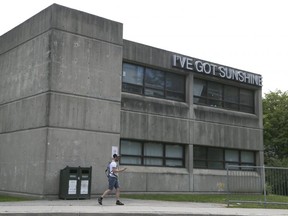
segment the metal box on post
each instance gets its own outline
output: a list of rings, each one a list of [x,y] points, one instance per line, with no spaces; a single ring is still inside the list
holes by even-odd
[[[68,166],[63,169],[60,172],[59,198],[62,199],[84,199],[89,198],[90,200],[91,192],[91,185],[92,167],[70,167]]]

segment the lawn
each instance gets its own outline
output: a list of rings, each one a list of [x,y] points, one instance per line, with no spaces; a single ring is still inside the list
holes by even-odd
[[[171,201],[182,202],[191,202],[208,203],[212,203],[227,204],[227,197],[232,202],[229,202],[229,207],[246,208],[271,208],[284,209],[288,209],[288,196],[268,195],[267,198],[267,202],[273,202],[274,204],[268,204],[264,205],[263,200],[264,202],[264,195],[237,195],[217,194],[122,194],[121,197],[125,198],[145,200]],[[0,202],[14,202],[32,200],[28,198],[9,196],[0,195]],[[282,203],[280,204],[275,204],[276,203]]]
[[[283,196],[271,195],[267,196],[267,202],[273,202],[274,204],[270,204],[264,205],[263,201],[265,200],[263,195],[237,195],[217,194],[123,194],[122,197],[126,198],[146,200],[170,201],[183,202],[189,202],[210,203],[214,203],[227,204],[227,198],[233,202],[229,202],[229,207],[252,208],[275,208],[288,209],[288,196]],[[276,203],[282,203],[280,204],[275,204]]]
[[[23,201],[32,200],[30,199],[21,197],[11,196],[0,195],[0,202],[14,202]]]

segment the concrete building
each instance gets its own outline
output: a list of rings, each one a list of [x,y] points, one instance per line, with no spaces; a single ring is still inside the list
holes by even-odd
[[[121,175],[122,192],[213,192],[219,190],[217,183],[223,182],[225,191],[226,169],[227,164],[244,165],[263,165],[262,93],[262,79],[260,75],[172,52],[125,40],[122,35],[123,24],[54,4],[0,37],[0,193],[15,193],[45,197],[58,195],[60,170],[67,166],[76,167],[92,167],[91,194],[98,194],[107,188],[107,180],[104,171],[113,151],[118,152],[122,155],[121,166],[128,167],[127,173]]]

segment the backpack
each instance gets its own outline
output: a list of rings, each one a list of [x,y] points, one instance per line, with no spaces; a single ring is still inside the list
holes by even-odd
[[[110,163],[111,163],[110,161],[107,165],[106,170],[105,168],[105,173],[107,177],[109,177],[110,171]]]

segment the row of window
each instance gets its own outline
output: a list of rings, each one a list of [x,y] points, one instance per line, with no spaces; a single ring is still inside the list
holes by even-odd
[[[155,97],[162,98],[179,101],[185,101],[185,76],[153,69],[136,65],[125,63],[123,63],[122,86],[122,91],[138,94]]]
[[[195,78],[193,86],[194,102],[196,104],[206,105],[210,106],[223,108],[233,110],[250,113],[254,113],[254,92],[251,90],[244,89],[229,85],[222,84],[214,82],[198,79]]]
[[[185,101],[185,76],[177,74],[171,73],[131,64],[123,63],[122,86],[122,91],[136,94],[179,101]],[[254,113],[254,91],[233,86],[195,78],[193,85],[194,103],[197,104],[210,106],[244,112],[249,113]]]
[[[178,144],[173,144],[154,142],[121,139],[120,144],[121,164],[126,165],[149,166],[179,167],[185,167],[185,146]],[[246,166],[256,166],[255,151],[249,151],[230,149],[218,148],[212,147],[194,146],[193,151],[193,156],[194,168],[211,169],[226,169],[227,165]]]
[[[120,144],[121,164],[129,165],[150,166],[155,166],[178,167],[184,167],[185,157],[184,152],[184,146],[182,145],[153,142],[138,141],[132,140],[121,140]]]
[[[212,147],[194,146],[193,151],[194,164],[194,168],[215,169],[226,169],[227,165],[244,166],[254,166],[256,165],[255,156],[255,152],[251,151],[228,149],[218,148]]]

